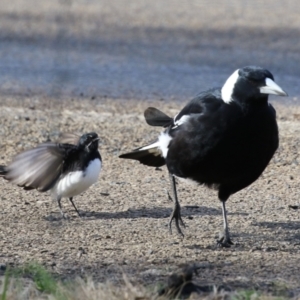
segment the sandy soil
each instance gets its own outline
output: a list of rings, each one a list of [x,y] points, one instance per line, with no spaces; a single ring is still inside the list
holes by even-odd
[[[70,217],[69,221],[61,220],[57,205],[48,194],[42,194],[35,191],[27,192],[1,180],[0,211],[0,262],[9,265],[18,265],[31,260],[40,262],[64,278],[91,275],[97,280],[120,282],[123,271],[132,279],[145,284],[155,284],[162,281],[182,264],[197,262],[201,267],[196,283],[222,285],[232,288],[257,288],[263,290],[287,289],[299,294],[300,234],[299,210],[290,209],[289,205],[299,206],[299,156],[300,108],[276,105],[279,117],[281,145],[273,160],[261,178],[252,185],[229,199],[228,206],[230,227],[236,245],[229,249],[217,249],[216,238],[222,225],[221,208],[215,192],[202,187],[180,183],[178,187],[184,221],[187,226],[184,240],[175,233],[169,234],[167,224],[172,207],[167,197],[169,186],[167,171],[165,167],[160,170],[145,167],[134,161],[120,160],[118,154],[151,141],[160,131],[145,124],[142,113],[148,105],[153,105],[170,114],[175,114],[182,104],[159,101],[141,102],[100,99],[90,100],[57,101],[50,99],[35,100],[27,98],[21,106],[17,99],[9,105],[3,100],[0,112],[1,150],[1,163],[6,163],[16,153],[49,139],[55,140],[61,132],[81,132],[96,131],[101,137],[100,148],[104,166],[98,183],[82,195],[75,197],[75,203],[85,217],[80,220],[66,199],[62,204]]]
[[[288,208],[299,204],[300,84],[300,33],[299,2],[295,0],[251,1],[230,0],[198,1],[180,1],[66,0],[43,1],[25,0],[2,0],[0,11],[0,163],[7,163],[14,154],[49,139],[56,140],[61,132],[82,132],[96,131],[101,138],[100,148],[104,165],[99,182],[82,195],[75,198],[75,202],[85,217],[80,220],[67,200],[62,203],[70,218],[69,222],[61,220],[56,203],[46,194],[24,191],[1,180],[0,207],[0,264],[17,265],[34,260],[40,262],[64,278],[91,275],[98,281],[110,280],[120,282],[123,271],[132,279],[148,285],[162,281],[183,263],[200,263],[201,269],[196,280],[199,284],[224,284],[230,288],[243,287],[277,291],[287,290],[300,295],[300,230],[299,209]],[[228,202],[229,223],[236,245],[230,249],[217,249],[216,238],[222,225],[221,208],[215,192],[205,188],[180,183],[178,187],[184,221],[187,226],[184,239],[168,232],[167,224],[172,206],[167,197],[169,186],[167,171],[147,168],[134,161],[119,160],[118,155],[150,141],[157,136],[159,129],[147,126],[143,118],[143,110],[152,104],[172,116],[197,93],[209,87],[222,85],[225,80],[235,69],[250,64],[261,65],[274,73],[276,80],[289,94],[289,98],[276,99],[281,140],[280,147],[270,165],[261,178],[250,187],[231,197]]]

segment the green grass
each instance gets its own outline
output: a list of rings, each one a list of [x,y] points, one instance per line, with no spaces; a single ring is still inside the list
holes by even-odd
[[[31,279],[35,284],[36,289],[41,292],[56,295],[57,291],[59,290],[57,280],[55,280],[53,276],[42,266],[40,264],[34,263],[30,263],[32,264],[26,264],[23,268],[19,269],[15,269],[12,273],[12,275],[19,277],[27,277]]]
[[[4,281],[2,289],[1,300],[7,300],[7,296],[9,292],[9,289],[13,289],[15,293],[21,292],[26,288],[30,288],[34,294],[40,295],[41,297],[44,295],[52,295],[55,299],[60,300],[68,299],[65,296],[58,280],[41,265],[37,263],[28,263],[21,268],[9,269],[5,271]]]
[[[153,286],[144,287],[132,284],[125,275],[123,278],[123,284],[117,286],[110,283],[96,283],[90,278],[85,280],[78,278],[70,282],[64,283],[49,272],[41,265],[37,263],[29,263],[20,268],[8,269],[5,274],[0,280],[0,300],[41,300],[45,299],[58,300],[151,300],[166,300],[166,297],[158,297]],[[276,282],[273,296],[258,292],[254,290],[244,290],[232,292],[217,292],[216,289],[208,295],[192,295],[190,299],[221,300],[221,299],[236,300],[283,300],[288,298],[286,291],[286,286]]]
[[[253,300],[260,299],[261,295],[257,292],[253,290],[245,290],[238,292],[233,298],[233,300]]]
[[[7,288],[8,290],[9,276],[7,271],[4,277],[3,290],[3,291],[1,295],[1,300],[6,300]]]

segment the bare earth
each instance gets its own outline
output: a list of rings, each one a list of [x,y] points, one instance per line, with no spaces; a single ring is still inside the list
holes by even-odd
[[[132,279],[145,284],[154,284],[162,281],[182,264],[199,263],[202,267],[196,281],[200,284],[225,285],[232,288],[256,288],[268,291],[282,285],[299,294],[300,234],[299,210],[290,209],[288,205],[299,205],[299,169],[298,152],[300,139],[299,108],[276,105],[279,116],[281,146],[268,168],[257,182],[229,199],[228,204],[230,226],[236,245],[229,249],[217,249],[216,238],[222,225],[221,208],[215,192],[202,187],[179,183],[179,195],[182,206],[183,219],[186,224],[185,238],[181,239],[176,233],[169,234],[167,224],[172,207],[167,197],[169,185],[166,167],[160,170],[144,167],[137,162],[118,159],[118,154],[151,141],[159,131],[144,124],[142,112],[150,103],[173,115],[182,105],[178,103],[121,101],[97,100],[51,101],[54,107],[49,107],[42,101],[34,103],[29,99],[20,106],[1,106],[1,163],[6,163],[17,152],[49,139],[55,140],[60,132],[82,132],[97,131],[101,137],[100,149],[104,165],[99,182],[85,193],[75,198],[75,202],[85,217],[80,220],[66,199],[62,204],[71,219],[62,221],[55,201],[47,194],[41,194],[35,191],[27,192],[4,181],[1,182],[0,221],[0,261],[9,265],[18,265],[31,260],[40,262],[64,278],[90,275],[99,281],[112,280],[118,283],[124,271]]]
[[[148,285],[165,282],[167,277],[182,264],[197,262],[201,267],[196,283],[203,285],[224,285],[230,288],[253,288],[276,293],[282,289],[288,291],[287,296],[300,295],[300,231],[299,206],[300,92],[300,33],[299,2],[295,0],[251,1],[230,0],[200,1],[173,1],[71,0],[65,1],[1,0],[0,13],[0,164],[8,163],[14,154],[50,139],[55,141],[62,132],[97,132],[101,138],[100,150],[103,160],[103,170],[98,183],[83,194],[73,199],[85,218],[79,219],[67,199],[62,204],[71,219],[61,220],[57,205],[48,194],[41,194],[35,191],[26,192],[0,179],[0,264],[16,266],[29,261],[38,261],[63,278],[92,276],[97,281],[121,282],[123,271],[133,281]],[[179,183],[178,188],[184,222],[186,226],[184,240],[174,232],[170,236],[167,226],[172,206],[167,197],[169,186],[168,175],[165,167],[160,170],[144,167],[137,162],[119,159],[118,155],[153,140],[161,130],[146,125],[142,112],[149,106],[155,106],[173,117],[196,93],[213,86],[220,86],[235,69],[251,64],[268,68],[275,76],[276,81],[291,97],[271,100],[277,110],[280,130],[280,147],[266,171],[254,184],[231,197],[228,202],[229,224],[236,245],[229,249],[217,249],[216,238],[222,226],[221,207],[215,192],[204,187]]]

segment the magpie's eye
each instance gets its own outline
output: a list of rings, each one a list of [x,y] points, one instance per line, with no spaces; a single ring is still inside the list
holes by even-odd
[[[259,85],[259,81],[252,78],[247,80],[249,81],[248,82],[253,86],[258,86]]]
[[[256,86],[260,86],[265,84],[265,78],[261,77],[257,78],[258,77],[250,77],[252,78],[248,78],[248,80],[251,84]]]

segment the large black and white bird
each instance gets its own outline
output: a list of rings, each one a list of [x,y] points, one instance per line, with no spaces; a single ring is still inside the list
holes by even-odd
[[[99,137],[95,132],[83,134],[79,139],[77,144],[61,143],[43,143],[32,149],[22,152],[13,158],[12,162],[7,166],[0,166],[0,176],[9,181],[27,190],[36,189],[41,192],[50,191],[57,201],[61,214],[65,219],[65,215],[62,209],[61,204],[61,200],[64,196],[68,198],[79,216],[81,216],[73,201],[73,197],[87,190],[93,184],[97,181],[101,170],[102,163],[100,154],[98,150],[99,142]]]
[[[175,178],[185,178],[217,190],[219,199],[222,205],[224,227],[218,241],[218,245],[227,247],[232,244],[228,227],[225,203],[230,196],[253,183],[262,173],[270,161],[278,146],[279,141],[275,110],[268,102],[268,94],[287,96],[286,92],[274,82],[274,77],[268,70],[253,66],[249,66],[237,70],[228,78],[222,88],[214,88],[203,92],[189,102],[173,119],[155,108],[148,108],[145,112],[145,117],[148,124],[152,126],[162,126],[167,128],[159,136],[156,141],[146,146],[138,148],[129,153],[120,155],[121,158],[134,159],[146,165],[158,167],[166,164],[169,172],[172,186],[174,206],[169,225],[170,231],[173,219],[178,232],[182,234],[180,225],[184,226],[181,218],[180,207],[177,196]]]

